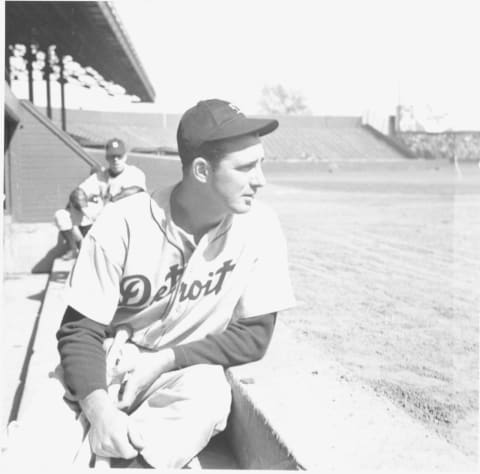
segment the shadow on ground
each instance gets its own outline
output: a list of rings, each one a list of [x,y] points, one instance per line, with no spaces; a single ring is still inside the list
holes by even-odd
[[[51,270],[55,259],[60,257],[66,253],[68,249],[68,246],[64,240],[60,233],[58,233],[57,240],[56,244],[34,265],[32,269],[32,273],[49,273]]]
[[[43,301],[44,296],[45,294],[45,290],[43,290],[35,294],[28,296],[27,298],[31,300],[38,301]]]

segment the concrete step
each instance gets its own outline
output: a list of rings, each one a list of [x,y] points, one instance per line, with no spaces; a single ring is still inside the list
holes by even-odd
[[[29,353],[32,341],[32,335],[35,329],[48,280],[48,274],[25,274],[4,274],[2,285],[2,301],[0,323],[0,347],[1,401],[0,406],[1,412],[0,437],[2,441],[8,421],[16,416],[18,402],[20,398],[26,371],[24,364],[26,354]]]

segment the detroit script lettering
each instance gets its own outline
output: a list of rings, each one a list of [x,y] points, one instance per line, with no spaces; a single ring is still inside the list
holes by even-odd
[[[132,275],[122,278],[120,285],[120,306],[128,306],[141,307],[148,303],[154,303],[171,294],[180,282],[179,295],[179,301],[190,300],[195,300],[202,296],[206,296],[212,294],[217,295],[221,290],[228,273],[232,271],[236,267],[232,260],[226,260],[220,268],[207,274],[208,278],[203,281],[194,279],[191,283],[181,282],[180,281],[186,268],[176,264],[171,266],[165,277],[165,284],[161,286],[152,298],[152,283],[145,275]]]

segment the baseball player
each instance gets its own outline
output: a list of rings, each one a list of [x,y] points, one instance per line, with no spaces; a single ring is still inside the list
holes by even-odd
[[[114,138],[107,142],[105,149],[105,155],[109,166],[93,173],[85,180],[70,194],[69,201],[65,209],[58,210],[55,214],[55,223],[69,246],[69,250],[62,258],[67,259],[76,257],[83,238],[105,206],[109,202],[118,200],[141,190],[146,190],[145,175],[138,167],[126,164],[127,156],[126,147],[122,140]]]
[[[70,276],[66,297],[68,306],[57,335],[61,366],[52,380],[58,387],[49,392],[51,397],[64,397],[69,402],[55,408],[56,419],[61,420],[62,448],[56,461],[71,462],[87,431],[92,452],[98,456],[133,460],[130,467],[181,468],[202,450],[213,436],[225,428],[231,405],[231,390],[224,373],[224,368],[257,360],[263,357],[271,338],[277,313],[295,304],[288,272],[287,247],[278,219],[269,207],[257,200],[257,193],[265,184],[262,166],[264,151],[259,137],[275,131],[277,120],[247,118],[237,107],[223,100],[212,99],[200,102],[184,113],[178,127],[177,140],[183,171],[183,179],[174,186],[158,189],[151,194],[140,193],[107,207],[98,218],[85,238]],[[117,328],[128,329],[129,341],[113,351],[112,341]],[[109,394],[107,375],[122,384],[113,399]],[[43,456],[37,440],[36,464]],[[55,445],[52,434],[58,430],[50,429],[49,443]]]

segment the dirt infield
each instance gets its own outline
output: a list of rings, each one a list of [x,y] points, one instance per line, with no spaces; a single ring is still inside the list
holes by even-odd
[[[288,240],[293,281],[299,305],[281,316],[305,343],[320,347],[326,358],[333,359],[347,368],[352,376],[366,383],[470,456],[477,457],[478,399],[478,318],[480,306],[480,168],[474,164],[461,166],[461,178],[447,162],[424,161],[362,165],[348,164],[333,168],[323,164],[266,164],[266,174],[271,185],[262,191],[262,198],[272,204],[280,215]]]

